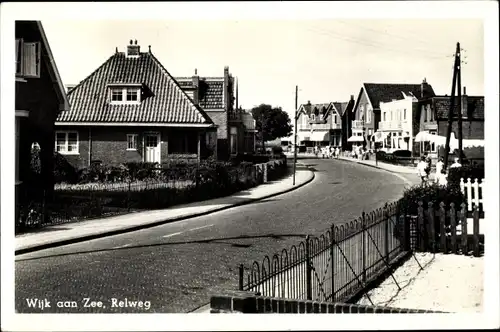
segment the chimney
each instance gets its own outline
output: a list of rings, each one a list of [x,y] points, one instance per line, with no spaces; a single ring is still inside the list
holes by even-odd
[[[308,99],[307,105],[311,105],[310,99],[309,101]]]
[[[351,95],[350,98],[351,101],[354,101],[354,95]]]
[[[427,89],[428,85],[426,81],[426,78],[424,78],[421,84],[421,99],[424,99],[426,97]]]
[[[135,45],[134,43],[131,39],[130,42],[128,46],[127,47],[127,57],[139,57],[140,55],[140,47],[137,43],[137,40],[135,40]]]
[[[197,74],[197,69],[195,69],[195,72],[192,78],[193,88],[194,86],[193,94],[192,98],[194,103],[197,105],[199,104],[199,88],[200,84],[199,81],[199,77]]]

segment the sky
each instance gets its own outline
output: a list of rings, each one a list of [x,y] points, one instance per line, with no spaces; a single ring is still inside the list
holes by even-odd
[[[466,86],[468,95],[484,95],[484,75],[483,24],[481,20],[465,19],[444,19],[384,20],[342,18],[338,19],[280,20],[114,20],[68,20],[52,19],[42,20],[43,25],[64,84],[76,84],[88,76],[115,52],[116,47],[123,52],[131,39],[137,40],[142,50],[147,51],[149,44],[153,53],[173,76],[192,76],[196,67],[200,76],[223,76],[224,66],[229,66],[230,71],[239,81],[239,104],[246,109],[265,103],[281,107],[292,115],[295,108],[295,86],[299,86],[298,103],[323,103],[333,101],[347,101],[351,95],[357,96],[363,83],[405,83],[420,84],[425,77],[439,95],[451,94],[453,59],[457,41],[461,43],[465,63],[462,69],[462,86]]]

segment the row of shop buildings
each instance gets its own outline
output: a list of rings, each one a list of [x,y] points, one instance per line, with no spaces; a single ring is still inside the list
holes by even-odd
[[[399,150],[410,150],[415,157],[424,153],[437,157],[448,127],[448,120],[451,98],[446,95],[437,96],[431,86],[425,79],[419,84],[363,83],[356,100],[353,94],[348,102],[334,102],[319,104],[301,104],[297,112],[297,145],[307,147],[334,145],[345,151],[360,145],[368,150],[382,150],[388,152]],[[484,141],[484,96],[468,96],[465,87],[460,102],[456,96],[452,132],[451,147],[456,146],[458,135],[457,119],[460,114],[462,118],[462,135],[466,155],[469,148],[472,158],[481,158]],[[286,139],[293,145],[293,136]]]

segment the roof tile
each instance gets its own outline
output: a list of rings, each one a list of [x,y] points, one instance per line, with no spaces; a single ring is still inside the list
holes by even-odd
[[[414,95],[417,99],[421,99],[421,84],[402,84],[380,83],[364,83],[365,90],[371,102],[374,109],[380,109],[380,102],[389,102],[395,99],[402,99],[403,97],[402,91],[407,95]],[[427,98],[435,96],[434,90],[430,84],[427,84],[427,88],[426,95],[423,97]]]

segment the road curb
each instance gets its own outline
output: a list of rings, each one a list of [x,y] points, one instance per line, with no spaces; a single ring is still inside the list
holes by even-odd
[[[378,166],[367,164],[360,162],[355,161],[347,159],[338,159],[345,161],[358,164],[359,165],[361,165],[373,168],[382,170],[388,172],[397,176],[404,180],[407,185],[412,186],[413,186],[413,183],[412,183],[401,174],[412,174],[410,173],[405,173],[392,171]]]
[[[310,178],[302,183],[288,189],[261,197],[257,198],[248,199],[244,201],[232,204],[222,207],[194,214],[157,221],[146,224],[138,225],[133,226],[101,233],[63,240],[31,246],[15,250],[15,256],[19,255],[56,247],[82,242],[88,241],[104,237],[126,233],[157,226],[169,223],[207,215],[240,206],[246,205],[269,198],[287,193],[302,187],[313,181],[315,177],[315,173],[309,169],[311,174]]]

